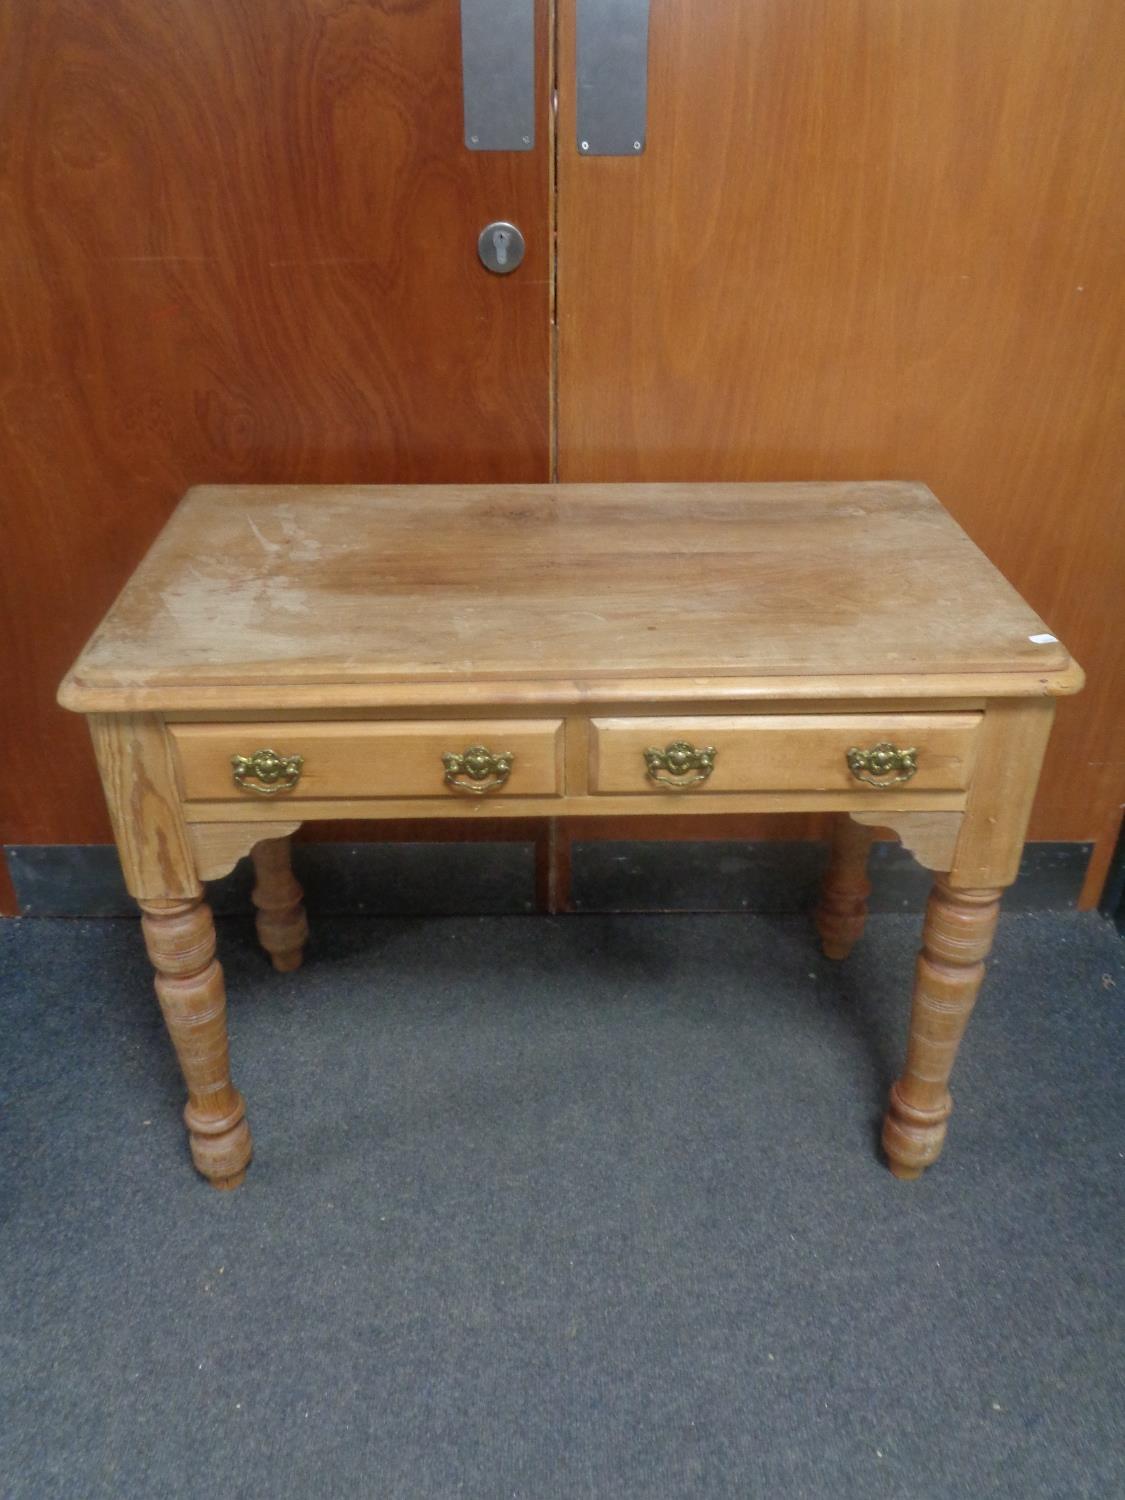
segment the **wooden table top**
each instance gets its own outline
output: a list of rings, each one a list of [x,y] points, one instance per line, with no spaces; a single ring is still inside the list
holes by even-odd
[[[872,483],[363,487],[206,486],[188,492],[61,686],[60,702],[82,711],[368,707],[387,705],[653,699],[1061,694],[1078,690],[1083,674],[1062,646],[923,484]]]

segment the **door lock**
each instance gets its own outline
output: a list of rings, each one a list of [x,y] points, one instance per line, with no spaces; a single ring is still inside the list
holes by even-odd
[[[508,274],[517,269],[524,256],[525,242],[521,231],[509,221],[495,221],[485,226],[478,237],[478,253],[482,263],[489,271],[501,275]]]

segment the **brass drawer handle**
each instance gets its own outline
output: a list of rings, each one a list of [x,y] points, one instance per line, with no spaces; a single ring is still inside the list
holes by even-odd
[[[878,789],[883,789],[909,781],[917,772],[917,750],[913,747],[901,749],[888,742],[882,742],[867,751],[853,746],[846,753],[848,767],[856,779]]]
[[[483,795],[502,788],[510,776],[515,757],[513,752],[492,752],[484,745],[474,745],[460,753],[446,752],[441,756],[445,769],[444,782],[454,789],[476,795]]]
[[[687,741],[675,741],[662,750],[652,747],[643,751],[649,779],[673,791],[685,791],[706,781],[713,772],[717,749],[711,745],[697,749]]]
[[[250,756],[235,755],[231,757],[234,784],[241,789],[265,796],[273,796],[293,789],[299,781],[304,763],[303,757],[299,755],[281,756],[269,748],[256,751]]]

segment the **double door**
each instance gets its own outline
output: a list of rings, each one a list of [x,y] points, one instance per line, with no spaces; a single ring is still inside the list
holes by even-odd
[[[174,0],[11,0],[0,9],[4,214],[0,216],[0,313],[6,377],[0,415],[0,502],[5,512],[5,843],[79,842],[106,839],[93,765],[76,722],[53,707],[54,684],[185,488],[202,480],[319,482],[923,478],[1085,664],[1091,686],[1059,715],[1031,836],[1108,841],[1125,791],[1122,696],[1114,628],[1125,561],[1125,276],[1125,114],[1119,82],[1125,10],[1113,0],[513,0],[493,6],[505,25],[531,5],[532,41],[522,63],[532,129],[509,150],[471,142],[466,129],[461,9],[487,18],[492,0]],[[585,29],[582,87],[601,87],[604,107],[636,118],[638,75],[623,28],[646,22],[640,148],[582,149],[578,30]],[[517,225],[527,248],[515,271],[488,269],[477,252],[480,232],[494,221]],[[600,69],[589,50],[596,35],[618,45]]]

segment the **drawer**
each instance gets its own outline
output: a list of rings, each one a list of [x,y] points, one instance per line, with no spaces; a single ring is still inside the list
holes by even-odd
[[[886,790],[957,791],[968,787],[981,713],[776,715],[726,717],[597,719],[591,722],[590,789],[597,794],[651,793],[658,791],[696,795],[765,791],[869,791],[874,799]],[[869,752],[885,745],[913,755],[904,758],[888,753],[871,758]],[[849,752],[869,753],[866,762],[853,754],[854,770],[849,763]]]
[[[167,726],[175,750],[182,793],[186,801],[300,802],[317,799],[458,798],[475,801],[504,796],[553,796],[561,791],[563,726],[560,720],[481,721],[196,724],[177,723]],[[466,757],[467,750],[483,746],[488,754]],[[447,765],[444,756],[460,757]]]

